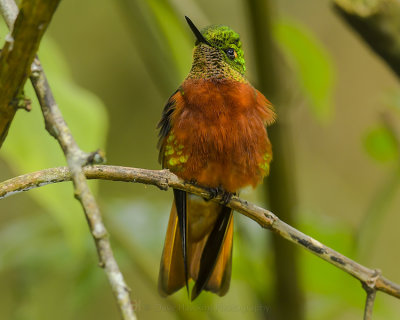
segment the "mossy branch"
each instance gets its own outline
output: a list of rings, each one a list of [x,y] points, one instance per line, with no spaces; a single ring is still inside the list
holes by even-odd
[[[31,71],[31,65],[34,59],[42,37],[60,1],[61,0],[25,0],[22,1],[20,10],[11,33],[6,38],[5,44],[0,54],[0,148],[6,137],[11,123],[18,108],[18,97]],[[7,1],[1,0],[0,8],[8,19],[13,15],[13,10],[6,10],[7,6]]]
[[[5,62],[3,74],[0,67],[0,88],[3,88],[1,82],[7,74],[18,74],[25,73],[19,88],[15,80],[16,93],[21,88],[28,75],[32,72],[30,78],[40,104],[44,118],[47,131],[58,141],[64,153],[69,167],[71,180],[73,181],[75,198],[79,200],[86,216],[98,253],[100,265],[105,271],[121,314],[123,320],[132,320],[136,319],[130,297],[130,290],[126,284],[115,258],[108,237],[107,231],[102,221],[100,209],[88,185],[82,169],[86,164],[104,162],[101,152],[86,153],[80,149],[70,131],[55,100],[45,74],[38,59],[32,64],[36,51],[45,28],[50,20],[51,14],[42,17],[36,13],[45,11],[57,6],[59,0],[25,0],[17,17],[15,17],[17,11],[14,0],[0,0],[0,10],[10,30],[15,23],[13,36],[22,33],[20,37],[7,44],[0,57],[0,63]],[[10,57],[14,58],[13,54],[16,49],[13,43],[18,41],[16,40],[32,44],[27,49],[30,57],[21,61],[7,60],[7,53],[10,52]],[[0,111],[0,144],[5,139],[7,130],[15,113],[15,108],[11,112],[6,108],[7,113],[4,118],[4,131],[2,131],[3,116]],[[33,28],[33,31],[23,33],[24,28]],[[37,30],[42,30],[41,34],[36,34]],[[3,57],[6,61],[1,60]]]

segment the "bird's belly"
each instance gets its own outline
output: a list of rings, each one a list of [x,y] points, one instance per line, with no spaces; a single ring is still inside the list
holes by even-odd
[[[194,180],[200,185],[207,187],[221,187],[231,193],[249,185],[255,186],[261,181],[266,172],[259,165],[265,162],[264,157],[271,149],[264,123],[258,107],[254,88],[246,84],[227,82],[218,83],[204,82],[200,84],[183,85],[185,106],[174,116],[173,137],[176,141],[176,146],[182,146],[182,165],[171,169],[179,176],[187,181]]]
[[[254,132],[252,126],[228,125],[224,122],[221,123],[215,122],[205,130],[201,129],[197,131],[193,131],[193,135],[190,142],[186,141],[185,144],[191,146],[188,159],[183,170],[179,175],[186,180],[195,180],[199,185],[209,187],[222,187],[225,191],[234,192],[246,186],[250,185],[254,186],[259,183],[263,176],[259,166],[266,151],[266,134],[264,126],[259,127],[259,132]]]

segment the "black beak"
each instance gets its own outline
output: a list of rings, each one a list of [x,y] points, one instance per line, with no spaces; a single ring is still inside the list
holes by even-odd
[[[211,46],[210,44],[203,36],[197,28],[190,19],[186,16],[185,17],[185,18],[190,27],[192,31],[196,37],[198,42],[206,44],[210,46]]]

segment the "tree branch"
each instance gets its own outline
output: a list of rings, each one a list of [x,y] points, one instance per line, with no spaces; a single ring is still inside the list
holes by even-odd
[[[108,237],[107,231],[102,221],[101,213],[98,205],[87,183],[82,167],[90,163],[99,163],[105,161],[99,152],[85,153],[79,148],[63,118],[61,113],[55,101],[45,75],[42,71],[37,70],[34,77],[31,80],[39,100],[45,120],[47,131],[57,139],[66,157],[71,173],[71,179],[74,185],[74,192],[75,196],[80,202],[84,210],[98,253],[100,265],[105,271],[111,286],[123,319],[135,319],[135,317],[129,294],[129,289],[114,257]]]
[[[21,61],[17,61],[16,65],[10,65],[9,70],[16,72],[25,71],[25,81],[27,75],[32,71],[30,78],[38,98],[45,121],[46,129],[59,143],[64,153],[71,173],[70,177],[74,185],[74,192],[75,196],[80,202],[84,210],[97,250],[101,267],[104,269],[110,283],[122,317],[125,320],[132,320],[136,319],[133,309],[129,293],[129,289],[114,257],[108,237],[107,231],[102,221],[101,213],[98,205],[87,183],[82,167],[90,163],[99,163],[105,161],[99,152],[86,153],[81,150],[75,141],[56,103],[45,74],[38,59],[32,65],[32,61],[36,52],[32,50],[33,54],[29,64],[24,65],[25,69],[20,66]],[[2,3],[0,9],[9,27],[13,24],[13,16],[16,12],[15,7],[15,2],[10,0],[0,0]],[[16,21],[14,31],[18,29],[19,17],[24,17],[28,12],[23,5],[26,3],[32,3],[32,7],[36,10],[40,9],[41,1],[46,2],[48,7],[50,3],[59,2],[59,0],[25,0]],[[44,26],[45,20],[33,14],[28,21],[33,20],[33,26],[40,29]],[[39,45],[40,39],[38,36],[36,45]],[[29,33],[29,37],[35,36]],[[29,42],[29,38],[23,40]],[[34,6],[39,4],[39,8]],[[11,47],[9,51],[13,52]]]
[[[269,229],[293,243],[306,249],[326,261],[351,275],[372,289],[381,291],[400,299],[400,286],[384,277],[376,270],[370,269],[356,262],[292,227],[284,222],[271,212],[239,198],[234,195],[227,206],[237,211],[255,221],[264,228]],[[157,187],[162,190],[166,190],[170,187],[180,189],[195,194],[199,195],[207,199],[211,199],[211,194],[206,190],[200,187],[186,183],[168,170],[151,170],[116,166],[100,165],[83,167],[84,173],[88,179],[97,179],[128,182],[133,182],[158,186]],[[28,190],[50,184],[72,180],[72,175],[67,167],[59,167],[44,170],[16,177],[0,183],[0,199]],[[221,202],[221,197],[219,196],[211,200]]]
[[[21,91],[30,72],[32,63],[42,37],[60,1],[61,0],[24,0],[21,5],[21,10],[16,20],[11,35],[7,35],[5,44],[0,54],[0,148],[4,141],[11,123],[18,108],[17,103],[18,96]],[[7,1],[1,0],[0,8],[9,21],[15,12],[15,6],[7,6]]]
[[[352,26],[377,54],[381,56],[396,74],[400,78],[400,2],[396,0],[334,0],[334,7],[345,20]]]

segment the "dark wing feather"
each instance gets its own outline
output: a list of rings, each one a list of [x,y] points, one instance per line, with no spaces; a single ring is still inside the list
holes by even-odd
[[[178,222],[180,230],[181,239],[184,265],[185,281],[187,290],[189,293],[188,280],[188,271],[187,242],[188,238],[187,233],[188,226],[187,213],[187,196],[186,192],[178,189],[173,189],[178,218]]]
[[[179,88],[171,95],[168,101],[163,110],[161,119],[157,125],[157,129],[159,129],[159,135],[158,133],[159,138],[158,142],[157,147],[159,150],[159,156],[158,160],[164,167],[163,163],[164,151],[164,141],[165,139],[168,135],[170,131],[172,126],[171,122],[172,118],[172,115],[176,108],[175,94],[176,95],[179,91],[180,93],[180,88]]]

